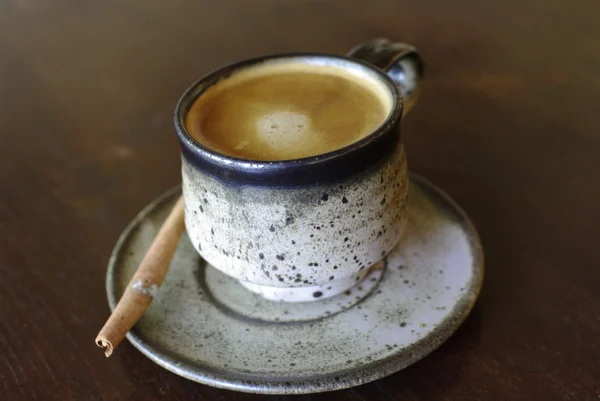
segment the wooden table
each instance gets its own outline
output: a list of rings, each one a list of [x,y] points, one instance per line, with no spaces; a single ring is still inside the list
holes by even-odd
[[[180,160],[171,118],[176,100],[193,80],[221,65],[252,56],[285,51],[317,51],[342,53],[357,42],[381,35],[417,45],[428,65],[421,103],[403,124],[411,168],[446,189],[469,213],[480,232],[486,251],[486,279],[480,300],[467,321],[449,341],[424,360],[388,378],[350,390],[302,397],[270,397],[283,400],[597,400],[600,396],[600,28],[600,4],[595,0],[570,3],[561,0],[497,1],[456,0],[394,1],[273,0],[265,1],[145,1],[13,0],[0,2],[0,400],[255,400],[267,397],[222,391],[187,381],[153,364],[126,341],[108,361],[92,341],[109,313],[103,284],[108,257],[125,224],[149,201],[180,181]]]

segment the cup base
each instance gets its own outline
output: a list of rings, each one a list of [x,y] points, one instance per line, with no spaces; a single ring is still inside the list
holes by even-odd
[[[250,290],[239,281],[226,275],[210,265],[206,266],[203,273],[201,273],[203,285],[216,303],[220,304],[223,308],[247,319],[269,322],[285,323],[290,322],[305,322],[331,316],[348,309],[361,302],[375,290],[383,276],[386,264],[384,260],[377,263],[360,275],[358,283],[355,278],[338,283],[334,290],[333,285],[297,288],[277,288],[284,291],[273,291],[273,287],[262,287],[258,286],[257,291]],[[328,293],[319,296],[314,296],[314,291],[324,290]],[[293,298],[292,302],[283,301]],[[272,298],[267,298],[262,294],[266,294]]]
[[[295,303],[300,302],[310,302],[330,298],[345,292],[360,284],[375,271],[381,271],[385,268],[383,261],[379,261],[371,266],[371,267],[360,272],[356,275],[333,281],[323,285],[296,287],[279,287],[263,286],[241,281],[238,282],[247,289],[271,301]]]

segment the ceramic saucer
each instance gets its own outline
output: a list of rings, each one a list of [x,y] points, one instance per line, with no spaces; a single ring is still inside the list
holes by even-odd
[[[479,293],[483,276],[483,253],[476,231],[463,211],[447,195],[423,179],[411,174],[409,198],[409,220],[403,238],[378,269],[373,270],[361,286],[326,300],[294,304],[271,302],[255,294],[202,261],[185,235],[180,242],[168,274],[157,296],[143,317],[127,337],[132,344],[157,364],[185,378],[212,386],[253,393],[296,394],[335,390],[363,384],[396,372],[420,359],[435,349],[453,333],[469,314]],[[119,240],[110,259],[107,276],[108,303],[113,308],[180,192],[177,187],[152,202],[132,221]]]

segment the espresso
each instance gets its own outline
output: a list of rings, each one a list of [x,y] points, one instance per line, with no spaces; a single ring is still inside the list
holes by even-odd
[[[387,88],[373,77],[361,75],[340,67],[312,65],[295,61],[263,64],[244,69],[210,87],[202,93],[192,106],[186,117],[186,129],[196,141],[217,152],[240,158],[263,161],[296,159],[325,153],[344,147],[361,139],[373,132],[385,121],[392,108],[392,97]]]

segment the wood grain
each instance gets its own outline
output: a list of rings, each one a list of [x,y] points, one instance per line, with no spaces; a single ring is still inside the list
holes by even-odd
[[[487,275],[480,301],[463,327],[440,349],[405,371],[353,390],[298,397],[268,397],[275,400],[596,400],[600,395],[600,274],[597,244],[600,237],[600,25],[597,21],[600,5],[597,1],[529,0],[525,1],[425,0],[415,2],[338,0],[172,1],[140,0],[89,2],[73,0],[1,0],[0,5],[0,400],[259,400],[267,397],[233,393],[192,383],[159,368],[125,342],[109,361],[91,341],[108,314],[103,280],[109,253],[128,221],[149,201],[180,181],[180,161],[171,119],[175,102],[189,84],[203,74],[226,63],[266,53],[307,50],[342,53],[364,38],[383,36],[417,45],[427,64],[423,97],[403,125],[411,168],[446,189],[469,213],[481,233],[486,253]]]

